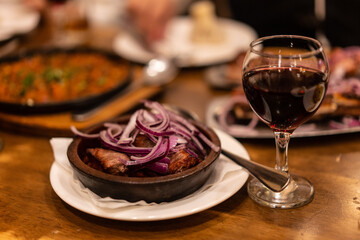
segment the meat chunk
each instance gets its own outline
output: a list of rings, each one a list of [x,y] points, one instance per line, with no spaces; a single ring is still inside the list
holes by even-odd
[[[176,173],[181,172],[194,166],[198,164],[201,160],[198,158],[192,155],[183,149],[182,149],[170,156],[170,162],[168,170],[169,170],[169,173]]]
[[[150,148],[154,147],[155,143],[151,141],[148,137],[142,134],[139,134],[135,139],[134,144],[133,142],[134,146],[139,147],[150,147]]]
[[[125,154],[111,150],[100,148],[89,148],[88,150],[87,148],[87,153],[100,162],[101,165],[105,171],[111,174],[118,175],[124,175],[128,171],[128,167],[122,163],[124,162],[122,161],[130,161],[129,157]]]
[[[86,164],[92,168],[93,168],[100,171],[104,172],[104,169],[101,164],[99,160],[98,160],[94,157],[89,154],[88,154],[84,156],[83,161]]]

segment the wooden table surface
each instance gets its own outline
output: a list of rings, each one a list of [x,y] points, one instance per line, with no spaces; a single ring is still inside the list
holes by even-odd
[[[335,136],[291,140],[289,152],[289,163],[290,171],[306,177],[315,185],[315,199],[309,204],[300,208],[287,210],[271,209],[258,205],[248,197],[245,186],[230,198],[214,207],[196,214],[176,219],[152,222],[131,222],[111,220],[89,215],[71,207],[60,199],[52,189],[49,179],[49,171],[54,160],[48,137],[17,133],[2,128],[0,134],[5,144],[0,156],[0,239],[154,239],[354,239],[360,239],[360,133]],[[165,88],[162,95],[157,98],[159,102],[174,104],[197,113],[203,121],[207,105],[215,97],[229,93],[211,89],[204,79],[204,68],[184,69],[173,83]],[[270,166],[274,165],[275,148],[273,140],[240,140],[254,161]],[[34,43],[30,37],[21,44]]]

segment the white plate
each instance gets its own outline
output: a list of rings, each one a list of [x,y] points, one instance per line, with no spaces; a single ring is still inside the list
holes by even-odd
[[[352,127],[340,129],[332,129],[327,122],[322,122],[314,124],[316,123],[303,124],[292,134],[292,138],[316,137],[342,134],[360,132],[360,127]],[[206,111],[206,123],[209,127],[221,129],[216,117],[221,111],[221,107],[229,100],[229,96],[214,98],[209,104]],[[274,135],[270,128],[264,126],[259,127],[255,127],[252,131],[244,131],[240,133],[232,136],[237,138],[260,139],[273,139]]]
[[[244,169],[234,163],[234,168],[238,168],[237,174],[233,174],[229,177],[215,184],[203,191],[198,191],[184,198],[171,202],[153,205],[141,206],[132,206],[114,209],[102,209],[93,204],[90,199],[85,198],[71,187],[72,173],[64,169],[55,161],[50,169],[50,181],[53,188],[56,193],[60,198],[71,206],[86,213],[100,217],[117,220],[136,221],[152,221],[163,220],[181,217],[197,213],[212,207],[226,200],[238,191],[245,183],[249,175]],[[225,133],[219,130],[215,130],[219,137],[222,145],[243,157],[249,158],[247,151],[237,140]],[[221,154],[218,161],[231,161]],[[215,171],[221,171],[221,169],[215,169]]]
[[[15,35],[20,34],[24,34],[30,32],[38,26],[40,20],[40,16],[39,12],[33,10],[26,7],[21,3],[14,2],[10,2],[4,1],[6,2],[0,2],[0,41],[8,39]]]
[[[219,23],[225,35],[225,41],[218,44],[193,44],[190,39],[190,34],[192,27],[192,22],[190,17],[177,17],[170,22],[165,35],[165,40],[159,44],[158,48],[163,50],[162,52],[166,51],[168,55],[175,55],[180,56],[182,60],[180,64],[183,67],[205,66],[233,60],[239,52],[247,48],[252,40],[257,38],[256,32],[248,25],[228,19],[219,18]],[[114,41],[113,48],[116,53],[129,60],[141,63],[146,63],[155,56],[143,47],[139,41],[134,36],[125,32],[118,35]]]

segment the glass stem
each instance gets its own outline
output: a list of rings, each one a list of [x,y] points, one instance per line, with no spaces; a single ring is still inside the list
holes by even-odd
[[[275,136],[276,148],[276,163],[275,167],[276,169],[284,172],[288,172],[288,147],[290,139],[290,135],[292,134],[285,132],[274,132]]]

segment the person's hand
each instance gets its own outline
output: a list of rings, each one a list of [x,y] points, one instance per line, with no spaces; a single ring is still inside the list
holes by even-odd
[[[163,38],[166,26],[169,20],[174,16],[175,11],[174,0],[129,0],[128,2],[127,9],[136,27],[140,30],[143,35],[145,42],[150,46]]]

